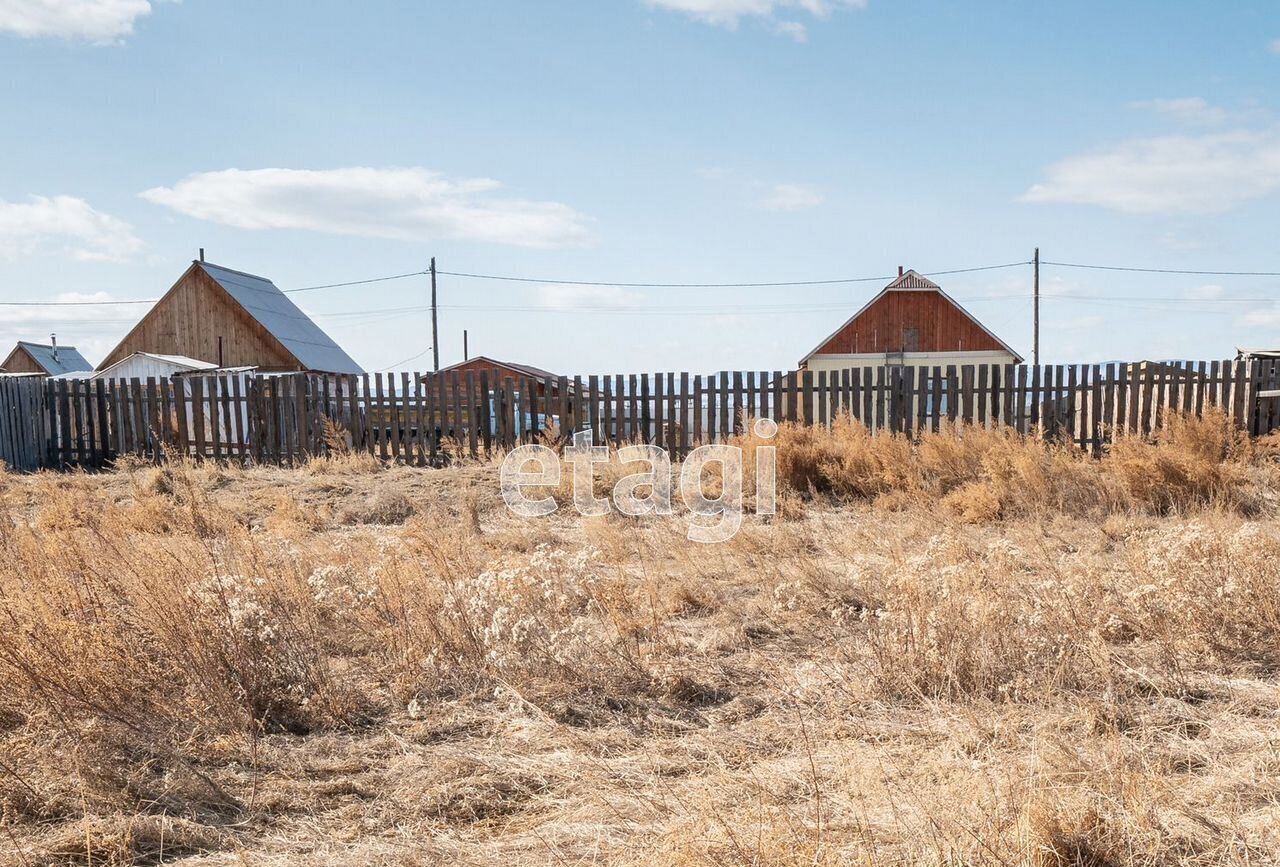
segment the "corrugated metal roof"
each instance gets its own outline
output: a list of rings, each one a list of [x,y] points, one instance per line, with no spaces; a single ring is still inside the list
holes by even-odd
[[[138,351],[97,372],[96,378],[103,379],[110,379],[112,372],[136,358],[142,357],[155,360],[174,367],[185,368],[189,371],[205,371],[218,368],[216,364],[181,355],[168,355]]]
[[[940,286],[917,272],[913,270],[908,270],[884,287],[889,290],[904,289],[924,289],[939,290]]]
[[[531,365],[502,361],[481,355],[476,355],[464,361],[442,368],[440,372],[445,372],[478,361],[483,361],[496,366],[505,368],[541,379],[552,378],[558,378],[558,375],[546,370]]]
[[[176,365],[202,370],[217,369],[217,364],[186,356],[158,354],[158,353],[139,352],[134,354],[156,359]]]
[[[362,368],[268,279],[204,262],[196,263],[276,339],[288,349],[306,369],[320,372],[363,374]]]
[[[50,375],[56,375],[93,370],[93,366],[73,347],[59,346],[54,357],[54,348],[50,345],[37,344],[19,340],[18,346],[22,348]]]

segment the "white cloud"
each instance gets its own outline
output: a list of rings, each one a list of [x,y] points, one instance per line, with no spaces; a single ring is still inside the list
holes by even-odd
[[[539,305],[549,309],[563,310],[581,307],[611,309],[630,307],[635,306],[643,300],[640,295],[620,287],[589,285],[545,285],[538,289]]]
[[[31,196],[27,202],[13,203],[0,200],[0,259],[11,259],[40,252],[51,252],[89,261],[123,261],[142,251],[144,243],[135,236],[132,225],[115,217],[95,210],[85,200],[70,196]]]
[[[1224,292],[1224,286],[1213,284],[1204,285],[1187,289],[1184,294],[1188,299],[1197,300],[1215,300],[1223,296]]]
[[[1245,327],[1266,327],[1270,328],[1280,324],[1280,307],[1276,306],[1275,302],[1260,300],[1258,307],[1237,318],[1236,324]]]
[[[806,26],[800,22],[790,21],[779,21],[773,24],[773,28],[778,34],[786,36],[796,42],[801,43],[807,42],[808,38],[808,32]]]
[[[1136,139],[1088,154],[1066,158],[1048,167],[1044,181],[1031,187],[1022,197],[1023,201],[1091,204],[1123,212],[1139,214],[1167,212],[1214,213],[1225,211],[1253,199],[1263,198],[1280,191],[1280,128],[1261,131],[1238,130],[1198,135],[1183,135]]]
[[[1268,50],[1274,54],[1280,55],[1280,38],[1275,38],[1268,43]]]
[[[770,187],[761,201],[761,205],[767,209],[789,211],[806,209],[820,206],[825,200],[825,196],[817,187],[808,184],[786,183],[779,183]]]
[[[501,186],[491,179],[452,179],[423,168],[384,168],[353,167],[329,170],[301,170],[278,168],[251,170],[232,169],[190,175],[171,187],[155,187],[140,194],[145,199],[192,217],[244,229],[298,229],[334,234],[418,241],[441,237],[537,248],[554,248],[583,245],[588,239],[583,215],[559,202],[496,197],[489,194]]]
[[[1186,97],[1182,98],[1159,98],[1131,103],[1134,108],[1145,109],[1167,116],[1180,123],[1195,126],[1214,126],[1222,124],[1228,116],[1226,110],[1211,104],[1199,97]]]
[[[25,37],[57,37],[86,40],[98,43],[115,42],[131,34],[136,20],[150,13],[152,8],[149,0],[0,0],[0,31],[13,33]]]
[[[743,18],[772,19],[776,13],[796,11],[807,13],[818,18],[823,18],[840,8],[865,8],[867,0],[645,0],[649,6],[680,12],[710,24],[735,29]],[[774,28],[798,41],[803,41],[806,34],[803,25],[795,22],[782,22]]]

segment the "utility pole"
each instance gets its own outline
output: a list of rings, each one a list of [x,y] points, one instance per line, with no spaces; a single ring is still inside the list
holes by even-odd
[[[1040,252],[1038,246],[1035,250],[1033,262],[1034,266],[1034,275],[1033,279],[1034,289],[1034,314],[1033,337],[1033,364],[1038,366],[1040,362]]]
[[[438,332],[437,276],[435,256],[430,261],[432,330],[432,344],[434,371],[438,372],[440,368]]]

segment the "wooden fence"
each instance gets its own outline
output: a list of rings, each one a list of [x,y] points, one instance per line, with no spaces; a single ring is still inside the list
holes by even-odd
[[[337,450],[366,452],[384,460],[435,467],[462,455],[479,456],[527,442],[561,440],[572,431],[590,430],[595,444],[654,443],[680,457],[698,445],[742,433],[745,418],[825,425],[846,413],[875,432],[911,436],[952,423],[1008,426],[1023,432],[1037,431],[1098,453],[1118,430],[1146,435],[1159,428],[1171,412],[1198,414],[1211,405],[1224,409],[1241,428],[1260,436],[1280,427],[1280,362],[1246,361],[1029,366],[865,367],[831,371],[734,371],[707,376],[672,373],[547,378],[517,377],[494,380],[487,371],[443,374],[219,376],[118,380],[0,378],[0,459],[14,469],[101,467],[126,454],[157,461],[183,455],[193,458],[287,465]]]

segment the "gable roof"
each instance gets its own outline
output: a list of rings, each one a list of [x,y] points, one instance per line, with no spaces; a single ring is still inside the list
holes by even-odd
[[[558,378],[558,374],[530,365],[500,361],[484,355],[476,355],[466,360],[441,368],[441,373],[456,369],[480,361],[486,362],[497,367],[508,369],[514,372],[542,379],[551,378]]]
[[[240,307],[293,355],[305,369],[330,373],[363,373],[363,369],[307,316],[269,279],[205,262],[195,262],[197,266],[216,282]]]
[[[35,362],[49,375],[57,375],[67,373],[93,371],[93,366],[72,346],[58,346],[56,352],[56,359],[53,346],[22,341],[18,341],[14,351],[10,353],[10,357],[19,349],[25,350]]]
[[[940,286],[911,268],[893,280],[816,346],[799,361],[802,366],[819,353],[822,348],[888,293],[904,291],[935,292],[1012,356],[1020,363],[1023,357],[997,336],[953,298],[943,291]]]

